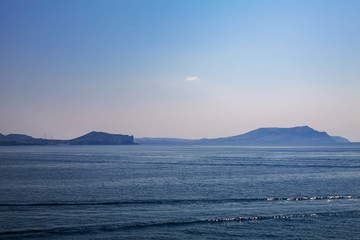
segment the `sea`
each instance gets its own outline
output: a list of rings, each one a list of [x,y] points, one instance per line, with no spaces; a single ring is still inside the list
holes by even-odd
[[[347,144],[336,146],[282,147],[208,146],[194,145],[182,146],[140,145],[124,146],[0,146],[0,239],[172,239],[360,239],[360,145]]]

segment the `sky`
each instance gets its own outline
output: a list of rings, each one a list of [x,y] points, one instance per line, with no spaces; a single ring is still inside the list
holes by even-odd
[[[309,126],[315,129],[360,142],[360,1],[342,0],[285,0],[242,0],[141,0],[94,1],[88,0],[0,0],[0,134],[18,133],[56,139],[71,139],[93,131],[132,135],[139,137],[213,138],[237,135],[262,127],[280,127]]]

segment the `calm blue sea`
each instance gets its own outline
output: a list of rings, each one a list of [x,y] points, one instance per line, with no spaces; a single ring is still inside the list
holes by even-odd
[[[227,146],[140,146],[28,146],[0,147],[0,239],[360,239],[360,145],[318,147],[249,147]]]

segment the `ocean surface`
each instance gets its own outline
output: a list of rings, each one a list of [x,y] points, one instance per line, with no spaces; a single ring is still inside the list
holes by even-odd
[[[360,239],[360,145],[317,147],[250,147],[228,146],[26,146],[0,147],[0,239]]]

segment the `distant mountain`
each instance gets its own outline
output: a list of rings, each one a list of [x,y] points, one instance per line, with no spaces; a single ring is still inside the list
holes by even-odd
[[[112,134],[101,132],[91,132],[85,135],[74,139],[68,140],[53,140],[38,138],[34,138],[30,136],[21,134],[12,134],[6,135],[0,134],[0,145],[6,145],[10,146],[15,145],[116,145],[135,144],[133,141],[133,136],[117,134]]]
[[[303,127],[283,128],[260,128],[244,134],[230,137],[223,138],[209,139],[201,139],[200,142],[203,143],[225,143],[230,144],[253,145],[297,145],[320,144],[329,144],[349,141],[344,138],[331,137],[325,132],[320,132],[313,129],[307,126],[301,126]]]
[[[301,126],[303,127],[283,128],[260,128],[244,134],[228,137],[209,139],[192,140],[188,139],[164,138],[137,138],[134,140],[140,144],[215,144],[213,145],[222,144],[245,145],[319,145],[325,144],[346,143],[350,141],[341,137],[334,137],[330,136],[325,132],[319,132],[307,126]]]
[[[12,134],[6,135],[0,134],[0,145],[45,145],[49,145],[58,144],[59,141],[62,141],[60,140],[49,140],[38,138],[34,138],[30,136],[22,134]]]
[[[10,140],[21,141],[25,141],[34,140],[34,138],[30,136],[22,134],[10,134],[5,136],[6,138],[6,139]]]
[[[117,145],[130,144],[134,144],[133,137],[133,136],[117,134],[111,134],[103,132],[97,132],[93,131],[83,136],[67,141],[69,144],[74,145]]]
[[[4,135],[0,133],[0,141],[4,140],[11,141],[19,141],[28,140],[32,140],[35,139],[30,136],[22,134],[12,134]]]

